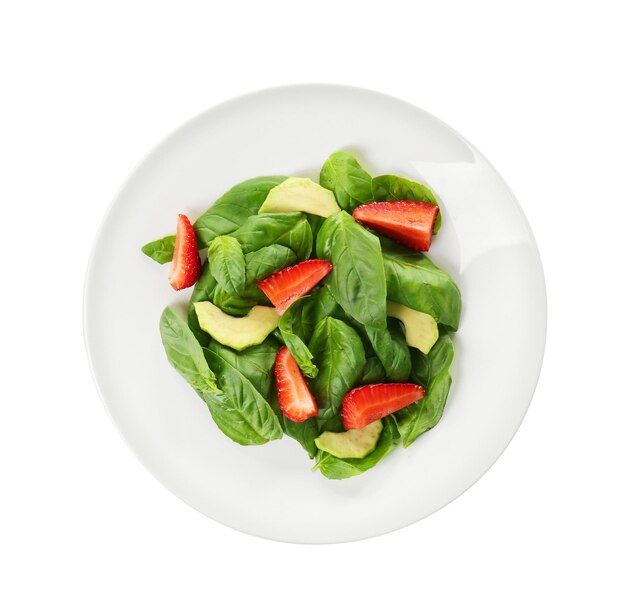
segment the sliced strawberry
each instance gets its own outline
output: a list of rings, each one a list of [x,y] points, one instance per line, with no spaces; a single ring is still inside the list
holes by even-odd
[[[334,268],[330,262],[320,259],[304,261],[276,272],[267,278],[259,282],[258,286],[265,294],[275,307],[279,314],[283,314],[292,302],[305,295]]]
[[[295,422],[301,422],[318,414],[318,406],[296,361],[287,348],[282,346],[277,354],[275,364],[275,373],[279,406],[286,417]]]
[[[362,428],[373,422],[397,411],[424,397],[426,393],[421,386],[407,383],[381,383],[364,386],[354,389],[347,393],[342,402],[341,416],[346,430]]]
[[[352,214],[355,219],[366,226],[388,237],[419,251],[428,251],[431,242],[435,221],[439,211],[438,206],[430,203],[405,200],[387,202],[375,202],[362,205],[356,208]]]
[[[201,273],[201,263],[196,239],[193,226],[187,217],[181,213],[178,217],[177,231],[171,269],[169,275],[169,281],[172,287],[176,290],[180,290],[191,286],[196,283]]]

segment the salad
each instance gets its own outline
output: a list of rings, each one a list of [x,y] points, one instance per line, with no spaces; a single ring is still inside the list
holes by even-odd
[[[168,360],[205,402],[215,423],[226,436],[242,445],[259,445],[288,436],[296,440],[316,462],[313,469],[332,479],[344,479],[367,471],[400,445],[406,448],[440,421],[451,385],[450,367],[455,356],[451,335],[460,325],[461,293],[449,274],[436,266],[425,254],[443,223],[435,193],[424,184],[393,175],[371,176],[351,154],[337,151],[322,165],[318,184],[305,177],[261,176],[233,186],[192,224],[185,215],[179,215],[176,234],[144,245],[143,252],[159,263],[171,262],[169,281],[175,291],[193,286],[186,321],[167,306],[160,319],[160,332]],[[199,253],[208,249],[204,263]]]

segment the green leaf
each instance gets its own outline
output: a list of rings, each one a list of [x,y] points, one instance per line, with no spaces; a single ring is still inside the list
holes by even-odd
[[[388,328],[384,329],[379,329],[370,327],[366,327],[366,331],[373,348],[384,368],[386,379],[392,382],[403,382],[408,379],[411,372],[411,358],[408,345],[401,327],[399,321],[389,318],[388,321]]]
[[[324,284],[328,286],[333,296],[347,314],[363,325],[384,328],[387,324],[385,274],[379,239],[359,224],[349,215],[343,211],[326,220],[320,229],[317,239],[317,253],[319,257],[329,260],[333,266],[333,271],[324,279]]]
[[[285,434],[298,441],[307,452],[310,458],[314,459],[318,451],[315,443],[315,439],[319,434],[317,419],[315,417],[310,418],[303,422],[295,422],[283,416],[283,425]]]
[[[323,475],[330,479],[345,479],[362,473],[372,468],[386,456],[396,447],[398,438],[395,425],[390,417],[383,418],[383,430],[374,451],[363,458],[355,459],[357,458],[341,459],[333,456],[326,452],[319,451],[316,458],[317,462],[315,469],[319,469]],[[331,428],[323,430],[341,430]]]
[[[371,176],[364,170],[353,156],[345,152],[340,151],[332,154],[323,165],[320,174],[320,185],[334,192],[338,204],[342,209],[351,213],[359,205],[373,201]]]
[[[269,245],[276,244],[289,248],[296,254],[299,261],[307,259],[312,249],[312,233],[306,215],[296,212],[288,213],[266,213],[252,216],[238,229],[232,233],[232,237],[239,241],[244,253],[256,251]]]
[[[428,355],[424,355],[416,349],[411,350],[413,362],[413,371],[410,380],[425,387],[427,392],[424,398],[395,413],[395,417],[404,447],[408,447],[419,436],[432,428],[438,423],[442,416],[451,384],[449,370],[454,357],[454,350],[452,342],[448,335],[444,333],[430,351]]]
[[[209,301],[213,303],[213,299],[217,286],[217,282],[211,273],[208,261],[204,263],[201,275],[194,287],[193,292],[188,307],[188,324],[195,337],[203,347],[206,347],[209,337],[209,335],[203,330],[200,327],[194,305],[197,302]]]
[[[210,242],[208,253],[208,259],[212,275],[223,289],[230,294],[237,294],[243,290],[246,282],[246,263],[242,249],[238,241],[230,236],[219,236]]]
[[[283,176],[266,176],[251,179],[236,185],[215,202],[195,223],[194,227],[199,248],[205,248],[215,237],[229,234],[237,229],[251,216],[257,214],[266,197],[270,190],[285,180]],[[149,243],[142,247],[143,253],[162,264],[172,260],[175,242],[175,234]]]
[[[242,290],[234,294],[227,291],[222,285],[218,284],[215,290],[212,302],[228,314],[232,316],[245,316],[254,305],[271,305],[268,299],[258,287],[258,280],[263,279],[275,272],[295,262],[297,257],[291,249],[280,245],[271,245],[245,255],[246,267],[246,284]]]
[[[216,381],[216,377],[204,357],[201,346],[189,327],[182,318],[175,314],[171,308],[167,307],[163,312],[160,321],[160,333],[167,357],[172,366],[180,373],[200,396],[205,400],[211,395],[221,393]]]
[[[461,295],[459,289],[448,273],[438,268],[423,254],[397,244],[387,239],[381,239],[382,251],[387,288],[387,296],[390,301],[397,302],[415,310],[429,314],[440,324],[445,325],[454,330],[458,328],[461,311]]]
[[[221,396],[213,396],[206,401],[212,416],[219,428],[234,441],[243,445],[262,444],[282,437],[282,431],[278,418],[265,398],[269,393],[272,369],[278,345],[275,341],[269,340],[238,353],[212,339],[204,350],[205,359],[213,369],[224,392]]]
[[[277,244],[272,244],[245,255],[246,265],[246,284],[255,283],[288,266],[294,264],[297,260],[296,254],[290,248]]]
[[[309,343],[309,348],[319,369],[319,374],[310,381],[310,387],[316,398],[320,410],[319,414],[321,418],[338,413],[345,394],[354,386],[366,361],[363,345],[356,331],[344,322],[331,317],[327,317],[318,322]]]
[[[257,214],[260,207],[265,200],[270,190],[285,180],[284,176],[263,176],[248,180],[236,185],[228,191],[220,198],[195,222],[194,226],[200,247],[207,246],[216,237],[230,234],[239,228],[251,216]]]
[[[423,184],[393,175],[384,175],[373,178],[372,182],[373,196],[373,201],[386,201],[409,200],[420,202],[425,202],[438,205],[437,200],[432,190]],[[441,226],[442,222],[441,211],[435,220],[434,233],[437,233]]]
[[[308,348],[306,343],[312,332],[310,325],[310,318],[303,316],[304,307],[311,299],[308,295],[293,302],[281,317],[279,323],[279,328],[282,339],[304,374],[309,377],[315,377],[318,373],[318,369],[313,362],[313,355]]]
[[[378,383],[382,382],[385,378],[386,372],[380,360],[375,356],[367,358],[365,365],[362,370],[358,381],[355,385],[364,385]]]
[[[176,235],[171,235],[158,240],[156,240],[145,245],[141,249],[144,254],[161,264],[164,264],[172,260],[175,245]]]

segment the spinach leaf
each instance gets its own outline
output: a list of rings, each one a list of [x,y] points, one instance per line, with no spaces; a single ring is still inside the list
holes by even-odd
[[[366,362],[362,370],[358,381],[355,385],[364,385],[378,383],[382,382],[385,378],[386,372],[380,360],[375,356],[367,358]]]
[[[311,323],[308,317],[303,316],[303,311],[305,306],[310,299],[308,295],[293,302],[281,317],[279,321],[279,329],[282,340],[304,374],[309,377],[315,377],[318,373],[318,369],[313,362],[313,355],[308,348],[305,342],[311,334]]]
[[[314,441],[319,434],[317,419],[315,417],[310,418],[303,422],[295,422],[283,416],[283,425],[285,434],[291,437],[300,443],[307,452],[311,459],[315,458],[318,450]]]
[[[209,336],[205,331],[201,329],[198,320],[194,305],[196,302],[209,301],[213,301],[214,294],[217,286],[217,282],[211,273],[209,263],[205,262],[199,279],[195,284],[188,308],[188,325],[195,336],[202,346],[206,346]]]
[[[176,235],[171,235],[158,240],[156,240],[147,244],[142,247],[142,252],[160,264],[164,264],[172,260],[175,244]]]
[[[273,244],[281,245],[291,249],[297,256],[298,260],[306,260],[312,251],[312,232],[306,216],[298,212],[291,212],[287,213],[266,213],[249,217],[243,225],[232,233],[232,237],[239,241],[245,254]]]
[[[246,284],[255,283],[288,266],[294,264],[297,260],[296,254],[290,248],[277,244],[272,244],[245,255],[246,267]]]
[[[396,447],[398,438],[396,426],[390,416],[383,419],[383,429],[375,450],[371,453],[363,458],[358,459],[354,458],[340,459],[326,452],[319,451],[316,458],[317,462],[314,469],[319,469],[323,475],[330,479],[345,479],[362,473],[370,469],[374,466],[392,451]]]
[[[385,274],[379,239],[359,224],[349,215],[343,211],[326,220],[320,229],[317,239],[317,255],[328,260],[333,264],[333,269],[323,282],[328,286],[333,296],[347,314],[363,325],[384,328],[387,324]]]
[[[340,151],[332,154],[323,165],[320,174],[320,185],[334,192],[338,204],[342,209],[351,213],[357,206],[373,201],[371,176],[364,170],[353,156],[345,152]]]
[[[370,327],[366,327],[366,331],[373,348],[384,368],[386,377],[388,381],[397,382],[403,382],[407,380],[411,372],[411,358],[408,345],[401,327],[398,320],[388,318],[388,329],[379,329]]]
[[[186,323],[168,307],[163,311],[160,321],[160,333],[167,357],[172,366],[182,375],[198,394],[205,400],[213,395],[221,393],[216,381],[216,377],[204,357],[201,346]]]
[[[221,431],[234,441],[243,445],[262,444],[282,437],[282,430],[278,419],[271,406],[262,395],[268,395],[271,378],[271,372],[277,349],[276,342],[268,341],[240,352],[231,349],[212,339],[204,350],[206,360],[215,372],[224,392],[221,396],[213,395],[206,401],[212,416]]]
[[[237,240],[229,236],[219,236],[211,241],[208,251],[208,260],[212,275],[216,279],[218,283],[227,293],[236,294],[242,291],[245,285],[246,279],[246,263],[242,249]]]
[[[401,436],[404,447],[408,447],[418,437],[435,426],[441,419],[451,384],[449,369],[454,357],[454,350],[451,338],[444,333],[426,356],[415,349],[411,350],[413,362],[413,369],[411,380],[425,387],[426,393],[424,398],[402,409],[395,414],[398,430]]]
[[[385,201],[408,200],[431,203],[432,204],[438,205],[437,199],[431,189],[420,183],[393,175],[385,175],[372,178],[373,201]],[[434,227],[434,233],[437,233],[441,226],[442,220],[440,211],[436,219]]]
[[[438,268],[422,253],[417,252],[386,239],[381,238],[382,251],[387,287],[388,300],[397,302],[415,310],[429,314],[440,324],[445,325],[454,330],[458,328],[461,310],[461,295],[459,289],[448,273]]]
[[[363,345],[356,331],[344,322],[331,317],[327,317],[318,322],[309,343],[309,349],[314,355],[314,359],[319,369],[319,373],[310,383],[310,387],[316,398],[320,410],[318,416],[322,418],[336,414],[339,410],[344,396],[355,384],[366,361]]]
[[[228,191],[220,198],[195,222],[194,226],[200,247],[207,246],[217,236],[227,235],[238,229],[251,216],[257,214],[260,207],[265,200],[270,190],[285,180],[284,176],[263,176],[248,180],[236,185]]]

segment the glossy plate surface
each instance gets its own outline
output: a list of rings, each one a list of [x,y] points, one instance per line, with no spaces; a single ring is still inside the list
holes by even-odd
[[[183,126],[156,148],[129,177],[106,215],[94,246],[85,289],[85,338],[93,373],[105,406],[132,450],[159,481],[190,505],[221,523],[254,535],[292,542],[321,543],[348,541],[377,535],[416,522],[455,499],[487,471],[512,439],[531,401],[542,361],[546,329],[546,298],[543,274],[537,247],[521,208],[500,176],[478,151],[448,126],[408,103],[377,93],[348,87],[309,85],[271,89],[248,95],[210,109]],[[440,197],[444,222],[428,256],[453,274],[462,291],[464,308],[461,327],[455,338],[456,355],[451,393],[441,423],[405,450],[400,448],[363,476],[334,482],[310,471],[312,464],[303,449],[289,437],[260,447],[241,447],[222,435],[211,419],[207,408],[166,360],[158,332],[158,319],[165,305],[186,303],[191,291],[173,292],[167,282],[168,265],[160,266],[140,253],[142,244],[175,231],[177,213],[187,213],[192,221],[232,185],[260,174],[309,175],[315,180],[327,155],[340,148],[353,152],[372,175],[394,173],[426,182]]]

